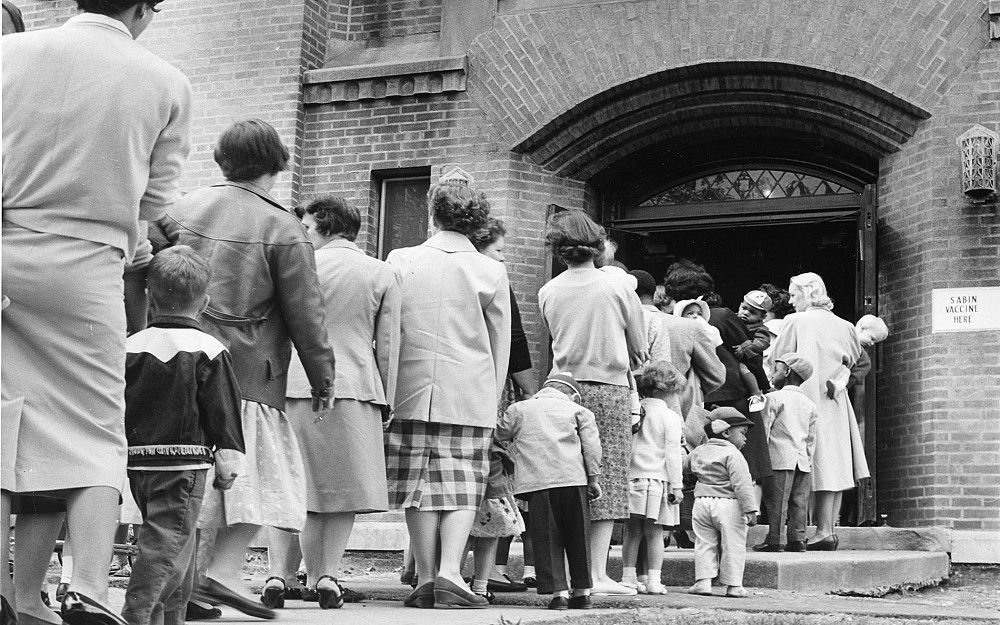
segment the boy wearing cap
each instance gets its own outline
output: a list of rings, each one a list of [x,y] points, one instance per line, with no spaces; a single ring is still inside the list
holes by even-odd
[[[781,528],[787,522],[785,551],[806,552],[806,531],[808,499],[810,492],[810,476],[816,437],[817,413],[815,403],[804,394],[799,386],[813,375],[811,363],[792,351],[776,359],[773,383],[777,390],[767,395],[767,404],[763,414],[773,472],[772,486],[765,492],[765,503],[770,521],[768,534],[764,542],[752,547],[755,552],[776,552],[781,550],[780,538]]]
[[[722,407],[713,410],[704,429],[709,441],[690,452],[684,462],[685,469],[697,476],[692,523],[695,536],[695,584],[687,591],[692,594],[712,595],[712,579],[718,576],[722,584],[727,586],[726,597],[746,597],[748,594],[741,584],[745,566],[747,526],[755,526],[758,509],[749,467],[739,450],[746,444],[746,432],[754,424],[734,408]]]
[[[556,594],[549,604],[548,609],[587,609],[591,607],[590,592],[591,588],[589,542],[589,501],[602,495],[598,480],[602,470],[602,451],[595,418],[592,412],[578,404],[581,398],[580,388],[571,374],[561,373],[549,376],[542,388],[530,399],[512,404],[498,421],[494,435],[497,442],[513,441],[511,448],[515,466],[514,493],[529,502],[529,533],[534,549],[538,594]],[[569,564],[570,580],[566,579],[564,555]],[[569,597],[570,586],[574,596]]]
[[[737,316],[744,325],[747,331],[753,338],[732,347],[737,359],[749,369],[745,372],[741,372],[741,376],[751,392],[750,411],[756,412],[764,408],[764,399],[760,389],[769,389],[770,386],[763,368],[763,354],[770,347],[771,333],[764,324],[764,318],[772,306],[772,299],[762,290],[752,290],[745,295],[737,311]],[[755,384],[748,379],[748,373],[753,375]]]

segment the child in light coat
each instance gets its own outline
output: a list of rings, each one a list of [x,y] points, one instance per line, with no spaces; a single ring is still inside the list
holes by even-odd
[[[648,594],[667,594],[661,580],[664,526],[677,526],[680,521],[679,505],[683,497],[682,483],[683,421],[680,415],[668,407],[668,402],[677,395],[685,385],[684,378],[669,361],[655,361],[636,377],[638,389],[643,398],[644,417],[632,440],[632,457],[629,470],[630,487],[629,498],[629,518],[626,523],[623,550],[623,585]],[[646,540],[646,558],[648,573],[645,584],[640,584],[636,575],[636,563],[640,542],[644,536]]]

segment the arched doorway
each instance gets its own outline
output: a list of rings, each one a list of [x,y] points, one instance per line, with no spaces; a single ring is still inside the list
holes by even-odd
[[[899,150],[929,113],[864,81],[814,68],[783,63],[730,61],[678,67],[638,78],[583,101],[514,146],[551,172],[587,181],[599,216],[621,245],[620,258],[630,267],[646,269],[659,278],[673,258],[691,258],[707,265],[726,306],[735,307],[743,293],[765,282],[786,286],[790,275],[813,270],[826,278],[839,315],[854,322],[863,313],[877,311],[874,242],[876,185],[882,156]],[[876,462],[874,392],[861,393],[856,400],[872,471]],[[874,490],[860,496],[858,522],[875,518]],[[865,385],[874,391],[874,377]]]

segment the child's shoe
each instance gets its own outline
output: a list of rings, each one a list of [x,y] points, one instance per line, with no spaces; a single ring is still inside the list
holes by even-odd
[[[695,584],[690,587],[687,592],[690,594],[710,596],[712,593],[711,580],[705,579],[697,580]]]
[[[650,595],[664,595],[668,594],[667,589],[658,581],[647,583],[646,588],[643,592]]]
[[[727,586],[726,597],[737,598],[744,598],[749,595],[748,591],[742,586]]]
[[[633,589],[637,591],[637,593],[646,593],[646,586],[636,578],[625,578],[619,583],[624,587]]]
[[[749,405],[748,412],[758,412],[764,409],[766,402],[764,395],[760,394],[761,395],[756,395],[749,398]]]

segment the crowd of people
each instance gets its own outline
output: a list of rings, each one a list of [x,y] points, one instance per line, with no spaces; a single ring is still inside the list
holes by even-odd
[[[566,268],[537,292],[541,321],[551,339],[552,366],[540,387],[504,261],[505,228],[470,175],[456,167],[444,173],[427,194],[433,234],[421,245],[393,250],[384,262],[370,257],[355,243],[363,218],[341,197],[319,197],[290,212],[269,194],[290,160],[277,130],[261,119],[238,120],[222,132],[213,151],[224,181],[175,198],[189,147],[191,88],[184,75],[133,42],[152,21],[157,2],[77,0],[83,12],[60,28],[4,37],[2,494],[5,540],[16,513],[15,573],[1,575],[4,625],[140,625],[184,622],[194,606],[229,606],[267,620],[290,599],[315,601],[325,610],[363,599],[336,578],[357,514],[402,509],[410,538],[406,607],[486,607],[492,584],[516,587],[504,570],[509,541],[521,535],[533,560],[528,576],[553,610],[590,608],[592,595],[660,594],[664,537],[695,546],[694,594],[709,594],[717,576],[730,596],[742,597],[747,530],[765,509],[770,531],[755,551],[836,550],[835,526],[843,495],[869,473],[847,389],[863,380],[870,364],[864,349],[887,335],[881,320],[865,317],[856,326],[835,315],[822,278],[811,272],[792,277],[787,291],[767,283],[747,291],[737,312],[721,306],[706,268],[687,259],[671,264],[662,280],[617,263],[605,230],[581,210],[558,212],[546,223],[545,246]],[[132,497],[143,522],[122,613],[109,606],[107,575],[122,494]],[[73,541],[73,571],[56,616],[38,594],[63,520]],[[259,597],[251,596],[239,576],[248,545],[266,526],[272,571]],[[608,576],[608,553],[616,521],[625,521],[623,580]],[[471,586],[463,577],[463,561],[471,548],[476,558]],[[817,532],[805,536],[809,510]],[[305,584],[295,575],[304,559]]]

